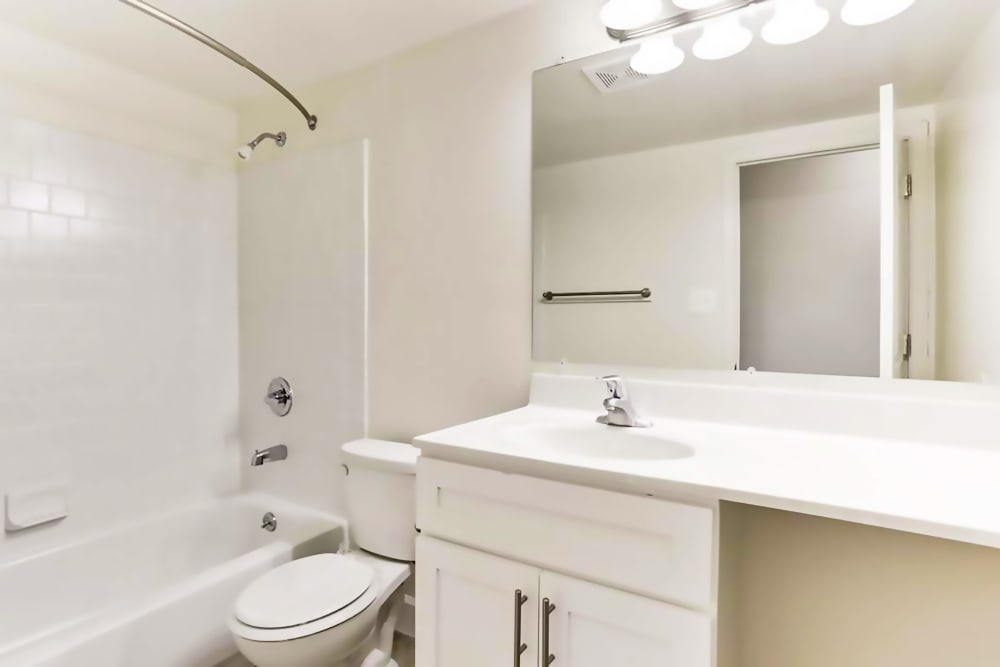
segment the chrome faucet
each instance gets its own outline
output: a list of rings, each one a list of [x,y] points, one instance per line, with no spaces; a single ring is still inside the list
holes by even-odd
[[[288,454],[288,449],[286,445],[281,444],[262,450],[255,450],[251,460],[250,465],[254,467],[263,465],[265,463],[269,462],[285,460]]]
[[[606,383],[610,395],[602,402],[608,414],[597,417],[597,423],[618,427],[630,427],[645,428],[651,426],[649,422],[642,419],[638,416],[634,407],[628,398],[627,386],[624,379],[616,375],[596,378]]]

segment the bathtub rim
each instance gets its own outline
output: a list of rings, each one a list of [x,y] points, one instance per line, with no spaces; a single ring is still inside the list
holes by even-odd
[[[203,500],[149,515],[145,519],[124,521],[99,532],[0,566],[4,569],[36,559],[59,554],[69,549],[84,547],[90,543],[114,537],[131,530],[146,528],[151,523],[168,521],[186,513],[226,505],[255,508],[296,517],[301,523],[263,543],[233,557],[193,573],[188,577],[155,590],[149,596],[117,601],[92,616],[70,620],[5,645],[0,653],[0,667],[10,667],[23,664],[23,659],[46,660],[60,656],[66,648],[93,635],[113,631],[133,616],[145,614],[171,602],[190,590],[199,590],[204,584],[219,580],[230,568],[241,563],[280,558],[285,551],[294,561],[296,551],[329,537],[331,549],[336,544],[337,553],[342,553],[347,543],[347,522],[341,517],[258,492],[250,492]],[[47,640],[60,634],[60,639]]]
[[[137,529],[147,527],[151,523],[159,523],[202,509],[208,509],[223,505],[233,505],[251,507],[258,507],[263,511],[273,511],[280,520],[282,513],[300,518],[327,521],[340,527],[344,535],[340,550],[346,549],[348,544],[348,522],[346,518],[305,505],[260,492],[251,491],[221,496],[212,496],[188,502],[177,507],[114,523],[97,531],[78,536],[65,543],[50,546],[36,552],[21,556],[9,561],[0,562],[0,572],[34,560],[50,556]]]

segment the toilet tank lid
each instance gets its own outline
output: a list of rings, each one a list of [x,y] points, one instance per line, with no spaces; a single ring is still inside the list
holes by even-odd
[[[345,443],[342,448],[345,455],[345,462],[372,469],[403,474],[415,474],[417,458],[420,454],[420,450],[412,445],[388,441],[368,439],[363,439]]]

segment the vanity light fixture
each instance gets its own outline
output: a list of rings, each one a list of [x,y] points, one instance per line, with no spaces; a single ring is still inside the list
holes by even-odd
[[[775,45],[788,45],[805,41],[817,35],[825,29],[830,19],[830,12],[816,4],[816,0],[775,0],[775,15],[762,27],[761,36],[765,42]]]
[[[608,0],[603,6],[600,12],[600,19],[608,28],[626,30],[633,29],[645,25],[658,18],[663,12],[662,0]]]
[[[672,35],[660,35],[643,42],[639,50],[631,59],[630,65],[633,70],[641,74],[650,75],[664,74],[677,68],[683,63],[686,57],[685,52],[676,45]]]
[[[741,23],[737,15],[728,15],[713,20],[707,24],[702,35],[694,45],[693,52],[696,57],[705,60],[721,60],[735,55],[746,49],[753,40],[753,33]]]
[[[848,0],[844,6],[841,13],[842,20],[848,25],[859,26],[864,26],[876,24],[894,17],[908,9],[914,4],[915,0]]]
[[[610,37],[622,43],[645,40],[698,25],[704,24],[703,33],[694,46],[694,54],[701,59],[718,60],[739,54],[753,42],[753,32],[740,22],[740,13],[766,3],[775,4],[775,13],[762,29],[761,36],[765,42],[775,45],[795,44],[814,37],[824,30],[830,21],[830,12],[814,0],[672,0],[673,4],[686,11],[658,18],[663,10],[662,0],[608,0],[600,12]],[[842,21],[851,26],[871,25],[890,19],[912,6],[917,0],[845,0],[841,13]],[[672,40],[642,47],[633,58],[633,69],[644,74],[665,73],[681,65],[684,59],[679,47]]]

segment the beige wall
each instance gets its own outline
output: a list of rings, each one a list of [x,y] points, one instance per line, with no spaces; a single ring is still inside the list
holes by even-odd
[[[279,98],[246,107],[240,115],[241,137],[282,126],[290,132],[288,151],[359,137],[371,138],[370,435],[399,439],[519,405],[526,401],[530,359],[531,260],[530,227],[530,95],[532,70],[612,46],[601,35],[593,5],[572,0],[553,0],[365,69],[298,92],[320,115],[320,130],[309,135],[296,114]],[[995,586],[999,552],[752,508],[726,506],[724,513],[724,667],[888,667],[993,666],[1000,662],[992,642],[1000,612]],[[255,394],[242,397],[244,408],[259,401]]]
[[[140,147],[186,158],[231,167],[237,132],[237,116],[232,110],[132,72],[116,63],[110,63],[0,22],[0,109],[10,113]]]
[[[998,254],[1000,247],[1000,199],[1000,172],[997,168],[997,156],[1000,150],[1000,74],[1000,14],[998,10],[951,79],[940,104],[937,149],[939,287],[938,378],[947,380],[1000,383],[1000,347],[996,344],[1000,331],[1000,314],[996,292],[1000,277]]]
[[[720,667],[994,667],[1000,663],[1000,550],[796,514],[726,503],[722,511],[723,567],[721,575]]]

